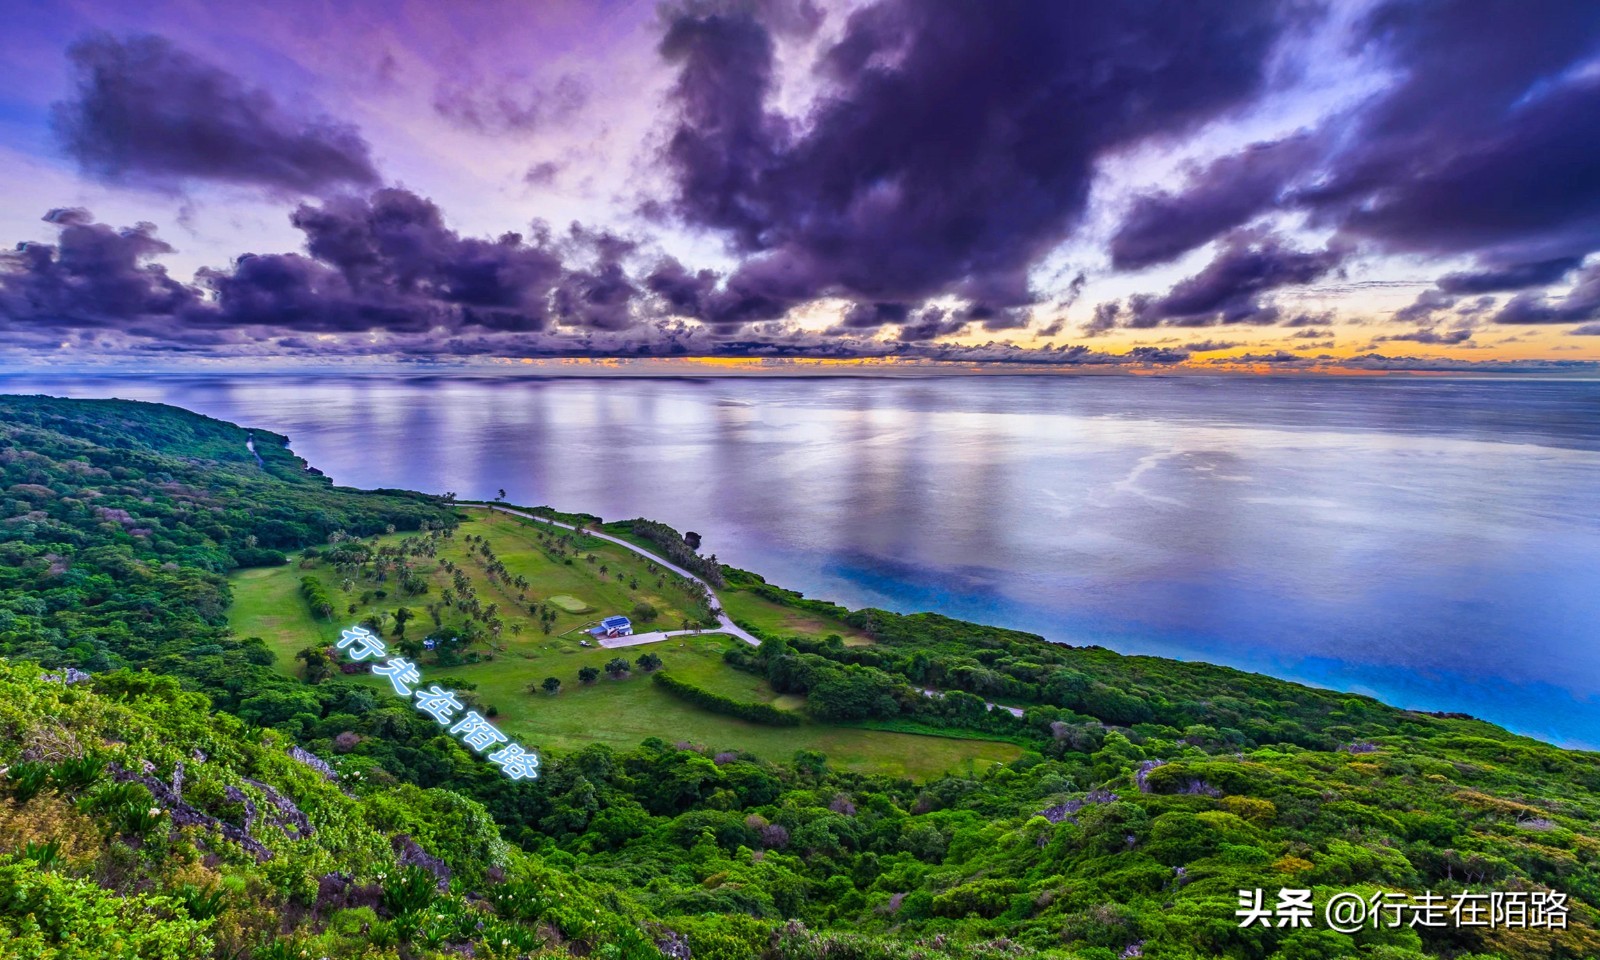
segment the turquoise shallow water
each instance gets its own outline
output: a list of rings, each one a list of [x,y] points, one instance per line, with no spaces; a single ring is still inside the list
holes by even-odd
[[[1056,377],[889,379],[524,379],[411,377],[8,378],[0,391],[157,400],[290,435],[295,449],[340,483],[489,495],[621,518],[644,515],[702,533],[706,550],[788,586],[849,604],[941,612],[1035,631],[1055,640],[1216,662],[1379,696],[1402,706],[1469,712],[1531,734],[1580,746],[1600,743],[1600,384],[1584,381]]]

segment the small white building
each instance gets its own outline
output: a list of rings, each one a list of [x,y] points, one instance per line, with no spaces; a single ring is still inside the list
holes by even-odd
[[[603,619],[598,626],[588,631],[592,636],[610,638],[633,635],[633,628],[631,622],[627,617],[618,615]]]

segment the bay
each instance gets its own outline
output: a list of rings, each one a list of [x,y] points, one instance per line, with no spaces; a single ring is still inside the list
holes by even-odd
[[[1037,632],[1055,641],[1231,665],[1378,697],[1412,709],[1466,712],[1560,744],[1600,745],[1600,383],[1580,380],[1210,377],[705,378],[384,376],[52,377],[0,376],[0,392],[154,400],[290,435],[295,450],[342,485],[415,489],[552,506],[620,519],[643,515],[703,534],[705,551],[812,596],[903,611],[927,610]]]

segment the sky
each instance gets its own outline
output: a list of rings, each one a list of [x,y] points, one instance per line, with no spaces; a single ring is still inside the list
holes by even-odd
[[[553,358],[769,366],[846,363],[1083,371],[1600,372],[1600,5],[1592,2],[1308,2],[820,0],[362,2],[306,0],[237,4],[6,1],[0,80],[0,365],[36,368],[374,363],[510,365]]]

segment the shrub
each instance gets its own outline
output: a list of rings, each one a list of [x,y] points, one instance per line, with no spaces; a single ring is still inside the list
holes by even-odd
[[[653,682],[679,698],[713,712],[771,726],[797,726],[800,722],[800,718],[766,704],[740,701],[706,690],[671,676],[666,671],[653,674]]]
[[[325,619],[330,618],[336,608],[331,596],[327,592],[320,580],[312,576],[306,576],[301,579],[301,592],[314,614],[319,617]]]
[[[106,784],[78,802],[81,812],[103,815],[108,831],[129,836],[143,836],[153,829],[163,820],[164,812],[155,805],[153,796],[143,784],[132,782]]]
[[[31,761],[13,764],[5,776],[15,803],[24,804],[32,799],[47,786],[50,780],[51,768],[46,764]]]
[[[437,879],[433,873],[421,867],[413,865],[404,867],[395,873],[383,877],[382,903],[387,911],[396,916],[423,911],[438,898]]]

